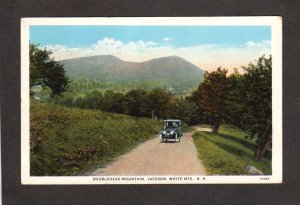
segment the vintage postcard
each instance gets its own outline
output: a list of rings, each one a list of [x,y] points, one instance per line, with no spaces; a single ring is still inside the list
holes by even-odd
[[[21,18],[21,134],[21,176],[22,184],[201,184],[282,183],[282,18],[275,17],[197,17],[73,18]]]

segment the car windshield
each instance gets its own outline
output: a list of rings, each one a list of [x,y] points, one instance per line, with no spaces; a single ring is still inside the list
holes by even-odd
[[[179,127],[179,122],[175,121],[167,121],[166,123],[166,127],[170,127],[174,128],[175,127]]]

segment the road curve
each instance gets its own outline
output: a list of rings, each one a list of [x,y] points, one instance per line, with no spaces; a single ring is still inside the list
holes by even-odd
[[[198,153],[192,139],[192,132],[184,133],[181,142],[175,143],[172,141],[165,143],[161,143],[158,136],[150,140],[143,143],[128,153],[121,156],[104,168],[101,168],[93,172],[91,175],[96,176],[136,176],[159,175],[159,176],[166,175],[206,175],[204,167],[198,157]]]

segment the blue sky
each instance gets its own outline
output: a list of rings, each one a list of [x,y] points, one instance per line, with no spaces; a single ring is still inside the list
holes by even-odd
[[[230,67],[237,67],[248,63],[263,54],[270,54],[271,26],[30,26],[30,42],[39,43],[41,47],[47,47],[53,51],[53,56],[59,60],[69,58],[96,55],[111,54],[129,61],[144,61],[152,58],[161,57],[169,55],[178,55],[205,69],[212,69],[217,66]],[[236,59],[236,63],[232,63],[232,59]],[[216,62],[216,58],[220,59]]]
[[[266,26],[30,26],[30,40],[36,43],[40,43],[42,46],[52,44],[57,44],[64,45],[68,47],[77,46],[87,46],[96,42],[100,39],[108,36],[112,38],[120,40],[126,43],[132,41],[142,40],[146,41],[163,42],[164,37],[172,37],[174,46],[189,46],[197,44],[224,44],[231,45],[245,43],[249,41],[256,41],[271,40],[271,28]]]

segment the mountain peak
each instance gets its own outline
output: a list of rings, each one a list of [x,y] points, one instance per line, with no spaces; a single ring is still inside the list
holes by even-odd
[[[159,61],[166,61],[173,60],[171,61],[176,60],[181,60],[188,61],[186,60],[181,57],[175,55],[169,56],[154,58],[144,62]]]
[[[66,60],[61,60],[61,62],[66,62],[75,60],[76,61],[81,60],[79,61],[84,60],[97,60],[95,59],[100,60],[98,59],[103,60],[110,60],[123,61],[123,60],[113,55],[96,55],[92,56],[87,56],[75,58],[65,59]]]
[[[68,75],[71,77],[82,76],[90,79],[99,80],[110,82],[124,82],[128,83],[139,82],[148,82],[161,84],[174,87],[180,82],[185,85],[190,87],[196,87],[202,79],[203,70],[183,58],[176,55],[158,58],[143,62],[132,62],[124,61],[112,55],[99,55],[97,56],[93,56],[61,61],[64,65]]]
[[[175,55],[171,55],[173,56],[169,56],[169,58],[177,58],[184,59],[182,57]]]

